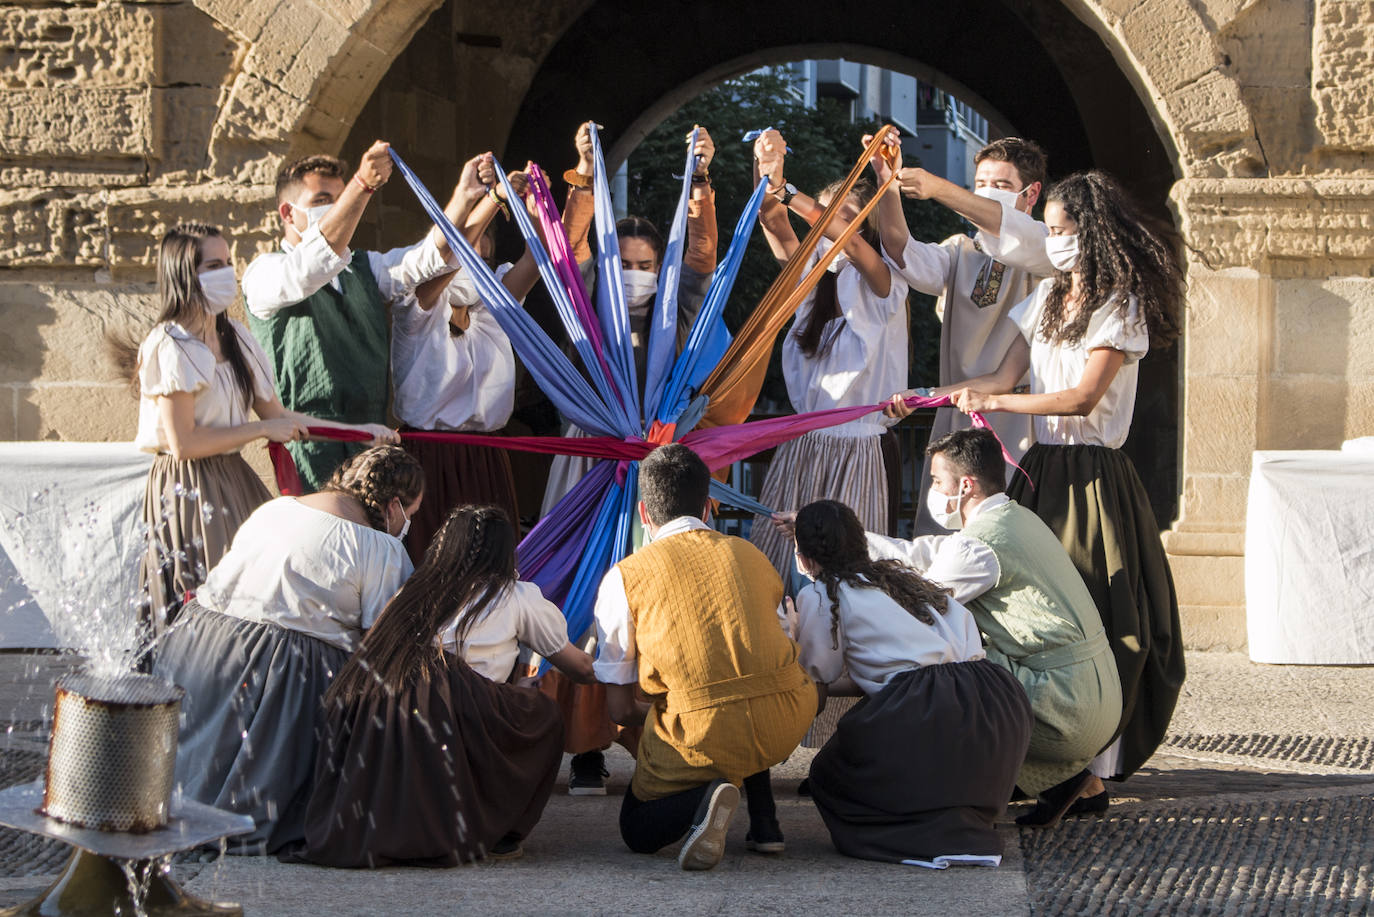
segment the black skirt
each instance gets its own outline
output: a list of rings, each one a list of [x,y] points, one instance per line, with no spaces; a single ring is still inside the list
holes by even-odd
[[[1118,450],[1100,446],[1035,444],[1020,463],[1036,486],[1032,489],[1023,475],[1015,475],[1007,494],[1034,512],[1057,534],[1093,596],[1112,648],[1122,686],[1121,755],[1115,779],[1125,779],[1142,766],[1163,741],[1186,674],[1177,598],[1160,531],[1145,491],[1131,460]]]
[[[519,520],[514,481],[509,455],[505,450],[481,446],[409,439],[402,439],[402,446],[421,464],[425,477],[425,493],[420,507],[412,518],[404,544],[415,566],[419,567],[429,544],[453,509],[464,504],[494,504],[505,509],[513,525],[519,530]]]
[[[507,835],[526,837],[539,819],[551,793],[562,757],[563,733],[558,705],[534,688],[492,683],[450,655],[447,668],[429,681],[388,697],[382,690],[329,711],[306,817],[304,846],[288,858],[336,867],[378,867],[393,864],[451,866],[478,860]]]
[[[838,851],[849,856],[889,862],[941,865],[943,858],[999,858],[1003,846],[994,824],[1003,814],[1029,744],[1033,718],[1026,692],[1010,673],[986,660],[922,667],[898,675],[879,693],[862,699],[840,720],[835,733],[813,760],[809,774],[811,793]]]

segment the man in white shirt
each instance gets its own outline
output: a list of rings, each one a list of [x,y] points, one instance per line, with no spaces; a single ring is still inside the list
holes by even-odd
[[[1003,138],[986,145],[976,156],[975,188],[973,192],[919,168],[898,168],[898,185],[906,196],[935,200],[972,222],[979,231],[974,239],[960,233],[938,243],[915,241],[909,234],[895,187],[878,205],[884,253],[913,289],[939,297],[936,308],[941,320],[939,385],[946,385],[995,371],[1019,332],[1006,318],[1008,311],[1032,293],[1036,284],[1052,270],[1044,250],[1045,226],[1029,216],[1046,182],[1046,155],[1034,142],[1019,138]],[[1000,413],[988,419],[1016,460],[1032,445],[1031,418]],[[953,430],[969,427],[967,416],[952,408],[938,409],[931,433],[932,441]],[[923,506],[918,510],[917,531],[922,534],[940,531]],[[930,464],[928,459],[922,471],[921,493],[930,487]],[[886,167],[879,164],[879,181],[887,179]]]
[[[345,423],[385,423],[387,408],[388,351],[386,306],[404,296],[419,283],[449,268],[449,248],[436,227],[418,244],[384,253],[350,251],[349,246],[368,201],[390,176],[392,163],[388,144],[378,141],[365,153],[357,171],[350,176],[344,162],[332,156],[315,155],[287,164],[279,173],[276,184],[277,214],[282,226],[281,250],[257,256],[246,270],[242,282],[252,330],[270,357],[283,404],[290,410]],[[312,491],[322,485],[337,465],[361,447],[337,442],[299,442],[289,444],[304,482]],[[456,188],[448,209],[455,214],[462,201]]]
[[[746,846],[761,853],[783,852],[768,770],[797,748],[816,712],[817,690],[798,662],[798,647],[783,631],[776,616],[783,585],[766,557],[745,540],[717,533],[703,522],[710,512],[709,469],[689,448],[675,443],[659,447],[641,463],[639,511],[649,542],[606,573],[594,605],[600,655],[593,667],[598,680],[606,684],[607,707],[612,719],[625,726],[644,724],[633,778],[620,813],[621,836],[632,851],[650,854],[687,835],[678,857],[683,869],[711,869],[722,859],[726,829],[744,787],[751,818]]]

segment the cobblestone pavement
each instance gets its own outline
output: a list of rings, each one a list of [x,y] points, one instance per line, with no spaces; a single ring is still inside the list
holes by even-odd
[[[195,893],[244,903],[248,914],[549,913],[675,914],[837,912],[864,914],[950,913],[1026,915],[1363,915],[1374,903],[1374,668],[1258,666],[1239,654],[1191,654],[1189,679],[1165,747],[1130,782],[1112,786],[1114,803],[1106,816],[1069,819],[1049,832],[1006,828],[1007,856],[1001,869],[933,872],[844,859],[834,852],[812,804],[794,793],[811,757],[805,749],[773,772],[789,852],[773,859],[743,852],[743,825],[732,826],[730,853],[712,874],[683,874],[668,851],[652,858],[628,854],[619,843],[615,817],[633,762],[617,748],[609,756],[609,797],[568,797],[559,786],[522,860],[454,870],[387,869],[371,873],[339,872],[248,857],[207,864],[182,856],[173,871]],[[62,657],[3,654],[0,665],[0,785],[31,779],[41,773],[52,679],[67,665]],[[61,846],[0,828],[0,906],[19,903],[35,895],[60,867],[67,853]]]

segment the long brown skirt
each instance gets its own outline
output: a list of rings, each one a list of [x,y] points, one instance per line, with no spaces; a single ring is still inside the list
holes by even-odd
[[[1177,599],[1160,531],[1143,486],[1130,459],[1118,450],[1100,446],[1035,444],[1020,463],[1036,486],[1032,489],[1022,474],[1014,476],[1008,495],[1036,513],[1057,534],[1094,598],[1116,661],[1122,687],[1121,752],[1116,779],[1125,779],[1146,762],[1163,740],[1186,675]]]
[[[330,866],[354,868],[401,864],[451,866],[478,860],[508,834],[526,838],[537,822],[550,796],[561,760],[563,737],[558,707],[535,689],[492,683],[450,655],[446,672],[389,697],[382,691],[327,712],[325,737],[317,758],[314,788],[306,811],[305,846],[291,858]]]
[[[429,544],[453,509],[463,504],[493,504],[504,508],[518,531],[519,519],[514,480],[508,454],[505,450],[471,445],[402,439],[402,445],[419,462],[425,473],[425,494],[420,507],[413,518],[404,543],[413,562],[418,568]]]
[[[813,798],[838,850],[847,856],[884,861],[939,866],[968,857],[993,866],[1003,850],[994,822],[1003,814],[1029,743],[1033,718],[1026,692],[1010,673],[985,659],[923,667],[899,674],[877,694],[862,699],[840,720],[837,730],[813,760],[808,777]]]
[[[147,528],[148,545],[141,563],[140,579],[149,601],[153,626],[159,632],[180,607],[186,594],[195,592],[208,573],[226,553],[239,526],[259,506],[272,498],[261,480],[238,453],[179,461],[166,453],[157,455],[150,470],[143,506],[143,521]]]

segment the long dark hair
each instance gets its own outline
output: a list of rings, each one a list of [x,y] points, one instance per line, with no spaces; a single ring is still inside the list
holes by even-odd
[[[853,510],[845,504],[830,499],[810,503],[798,511],[794,525],[797,550],[819,568],[814,576],[825,588],[830,601],[832,646],[838,647],[839,605],[839,584],[845,583],[855,588],[874,588],[883,592],[919,621],[933,625],[932,607],[943,615],[950,591],[923,578],[910,565],[891,559],[873,561],[870,556],[864,530]]]
[[[202,262],[201,245],[206,238],[223,237],[219,227],[189,220],[172,227],[161,239],[157,268],[160,313],[154,326],[173,321],[184,328],[195,327],[206,310],[206,303],[197,272]],[[236,385],[247,409],[252,405],[254,387],[252,371],[227,312],[222,312],[213,318],[223,357],[230,365]],[[106,336],[107,349],[121,376],[128,379],[137,392],[141,336],[115,332]]]
[[[354,455],[336,469],[320,491],[346,494],[360,502],[372,528],[386,531],[386,506],[393,499],[399,498],[403,504],[411,503],[423,493],[425,480],[424,471],[417,460],[401,446],[383,445],[367,449]]]
[[[620,219],[616,224],[616,232],[619,241],[631,238],[639,238],[649,243],[655,254],[656,261],[661,268],[666,248],[664,237],[655,225],[647,219],[640,216],[631,215]]]
[[[490,604],[515,580],[515,529],[505,512],[498,507],[465,505],[454,509],[429,545],[421,565],[392,598],[351,659],[330,686],[324,702],[345,704],[381,690],[391,696],[417,683],[426,683],[444,665],[438,633],[457,615],[459,646]]]
[[[1066,300],[1072,286],[1072,273],[1056,270],[1038,329],[1040,336],[1053,343],[1076,344],[1082,339],[1093,313],[1115,297],[1117,310],[1124,318],[1129,308],[1129,297],[1135,295],[1152,344],[1167,345],[1179,336],[1184,283],[1176,252],[1167,242],[1164,230],[1142,214],[1129,196],[1109,174],[1095,170],[1070,175],[1052,186],[1046,200],[1059,203],[1078,227],[1080,259],[1076,269],[1081,277],[1081,300],[1073,317],[1066,315]]]
[[[796,327],[793,333],[803,354],[810,358],[816,356],[821,344],[822,333],[827,323],[840,316],[842,312],[837,294],[838,272],[828,271],[820,278],[815,288],[811,309],[805,325]],[[880,242],[875,209],[857,233],[871,246],[877,250]],[[866,179],[858,181],[849,197],[862,207],[867,204],[875,192],[874,187]],[[820,198],[838,193],[844,181],[837,181],[822,189],[816,197]]]

